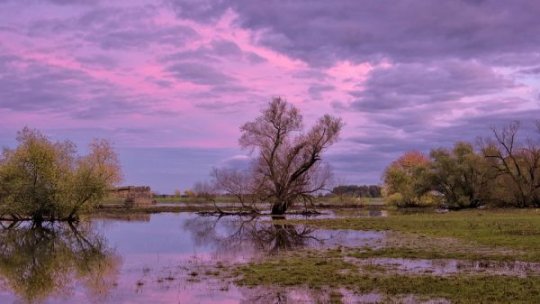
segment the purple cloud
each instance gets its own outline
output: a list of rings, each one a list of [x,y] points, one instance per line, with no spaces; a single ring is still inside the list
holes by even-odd
[[[502,53],[510,53],[520,55],[537,52],[540,44],[537,15],[540,9],[540,5],[534,0],[514,1],[510,3],[498,1],[439,1],[435,4],[410,0],[395,2],[390,4],[377,1],[341,1],[337,3],[320,0],[311,2],[307,5],[303,2],[276,2],[230,1],[228,6],[222,0],[216,5],[198,5],[199,10],[192,11],[188,1],[171,1],[179,16],[202,21],[214,20],[232,8],[238,15],[238,24],[246,28],[265,31],[260,41],[264,45],[315,65],[327,65],[339,60],[345,59],[357,61],[376,60],[387,58],[401,62],[437,60],[449,58],[470,59],[478,58],[487,59],[498,56]]]
[[[440,1],[436,3],[408,0],[389,3],[374,0],[329,2],[235,1],[120,0],[116,1],[29,1],[0,0],[0,145],[13,146],[16,131],[26,125],[39,128],[56,139],[70,138],[82,146],[93,137],[106,137],[115,142],[124,165],[128,184],[145,183],[162,192],[190,187],[196,180],[204,180],[213,166],[243,167],[247,162],[238,149],[239,125],[255,117],[272,96],[282,96],[299,107],[308,125],[324,113],[342,116],[346,124],[341,141],[329,151],[327,162],[350,183],[377,183],[385,165],[405,151],[412,149],[427,151],[432,147],[451,146],[454,141],[489,135],[489,127],[502,125],[517,118],[524,122],[524,133],[534,137],[532,121],[538,117],[540,97],[540,4],[535,0],[499,1]]]
[[[352,104],[353,107],[362,110],[372,111],[397,109],[407,107],[446,102],[455,102],[464,98],[485,95],[500,92],[517,86],[513,81],[495,72],[492,68],[471,61],[445,61],[430,65],[420,63],[408,64],[398,64],[388,68],[375,69],[370,75],[366,82],[362,84],[364,90],[350,93],[359,99]]]

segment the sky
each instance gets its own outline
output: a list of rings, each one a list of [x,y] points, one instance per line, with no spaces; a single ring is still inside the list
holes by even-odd
[[[171,193],[176,189],[185,190],[196,182],[209,179],[209,173],[213,167],[241,167],[250,159],[249,151],[239,149],[240,126],[256,117],[273,97],[280,96],[300,109],[307,127],[325,113],[341,117],[345,123],[340,141],[328,150],[323,159],[332,166],[337,181],[348,184],[378,184],[385,167],[402,153],[413,149],[427,153],[433,148],[451,146],[458,140],[474,141],[479,136],[490,136],[490,127],[501,127],[516,119],[522,122],[523,133],[530,132],[540,112],[540,2],[535,0],[491,1],[487,0],[393,1],[332,1],[120,0],[0,0],[0,146],[15,147],[16,132],[25,126],[37,128],[54,140],[71,139],[84,152],[91,138],[106,138],[113,143],[122,164],[125,185],[149,185],[159,193]]]

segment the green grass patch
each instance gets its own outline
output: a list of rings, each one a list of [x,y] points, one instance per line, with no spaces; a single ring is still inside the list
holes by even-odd
[[[323,254],[315,255],[311,253],[304,256],[286,256],[272,259],[256,264],[254,263],[239,267],[237,271],[240,276],[238,283],[247,286],[266,285],[289,286],[304,286],[315,289],[343,287],[359,293],[379,292],[386,295],[390,298],[404,295],[413,294],[422,298],[444,298],[456,303],[536,303],[540,301],[540,276],[524,278],[506,276],[468,275],[457,275],[446,277],[437,277],[425,275],[412,276],[400,275],[389,276],[368,268],[359,268],[338,258],[327,257]]]
[[[531,261],[540,261],[540,210],[535,209],[527,210],[481,210],[452,212],[444,214],[431,213],[413,214],[396,214],[383,218],[350,218],[297,220],[288,222],[305,224],[320,228],[331,229],[376,230],[389,230],[408,233],[413,235],[456,239],[496,249],[509,249],[516,250],[515,258]],[[446,251],[451,251],[453,248],[441,248],[430,252],[436,257]],[[460,258],[460,256],[439,256],[446,257]],[[428,254],[424,252],[419,254]]]

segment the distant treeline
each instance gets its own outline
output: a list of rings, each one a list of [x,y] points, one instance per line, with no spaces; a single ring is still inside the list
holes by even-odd
[[[387,202],[403,207],[418,206],[440,205],[455,209],[466,208],[473,208],[485,205],[508,207],[540,207],[540,141],[533,138],[520,139],[517,134],[521,123],[515,122],[500,129],[492,128],[493,136],[489,138],[478,139],[477,143],[457,142],[453,148],[441,148],[431,149],[429,156],[417,151],[409,151],[390,164],[384,174],[384,190]],[[540,134],[540,122],[537,122],[537,129]]]
[[[333,188],[331,192],[332,194],[340,196],[345,195],[349,196],[362,197],[381,197],[381,187],[377,185],[340,185]]]

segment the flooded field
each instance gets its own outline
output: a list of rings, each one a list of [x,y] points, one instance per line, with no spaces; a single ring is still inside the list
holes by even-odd
[[[21,223],[2,230],[2,252],[0,256],[0,280],[1,284],[0,303],[9,303],[21,301],[34,301],[50,303],[96,302],[177,303],[233,303],[256,297],[256,289],[240,288],[219,277],[215,270],[209,270],[209,265],[218,269],[291,250],[302,248],[329,248],[342,245],[353,246],[377,246],[384,237],[384,233],[346,230],[329,230],[311,229],[301,225],[272,224],[270,217],[228,217],[200,216],[193,213],[166,213],[116,219],[98,219],[75,226],[64,224],[46,224],[40,228],[31,227],[28,223]],[[291,293],[292,298],[306,297],[302,289]]]
[[[372,282],[359,289],[357,285],[369,276],[385,278],[396,276],[411,278],[451,278],[457,275],[510,277],[518,279],[538,278],[540,274],[540,263],[520,261],[501,261],[441,258],[419,258],[374,256],[373,254],[395,245],[394,239],[408,237],[384,230],[327,229],[299,222],[305,220],[300,215],[292,216],[287,220],[272,220],[269,216],[249,217],[232,217],[201,216],[194,213],[163,213],[92,219],[75,226],[57,223],[34,227],[27,223],[4,223],[0,236],[0,303],[244,303],[310,303],[314,302],[375,303],[388,301],[385,283]],[[439,296],[419,296],[412,292],[400,292],[391,299],[398,302],[411,303],[426,301],[433,303],[448,303],[453,301]],[[354,215],[358,218],[386,217],[386,212],[364,211]],[[344,214],[327,211],[318,220],[338,220]],[[336,276],[336,282],[326,281],[325,275]],[[265,269],[277,277],[266,277]]]

